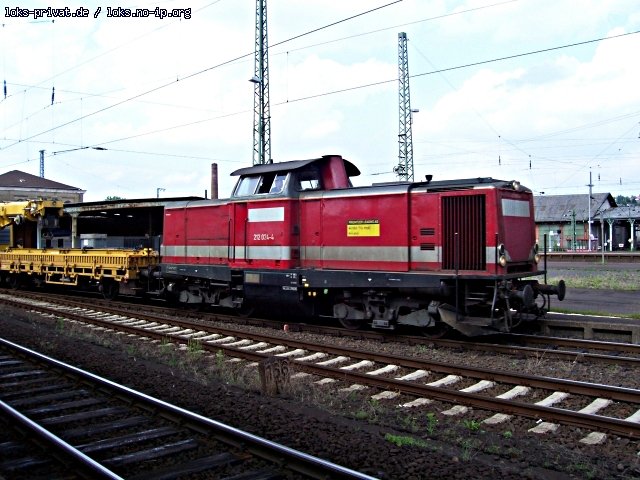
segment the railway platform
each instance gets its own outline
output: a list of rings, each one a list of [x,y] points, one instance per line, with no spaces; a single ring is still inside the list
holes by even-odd
[[[548,262],[560,262],[583,263],[635,263],[640,269],[640,251],[615,251],[611,252],[591,251],[579,251],[553,252],[549,252],[546,254]]]
[[[577,336],[589,340],[602,340],[626,342],[640,344],[640,320],[637,316],[640,312],[640,293],[636,290],[613,290],[578,288],[569,288],[564,302],[552,302],[550,315],[540,321],[542,332],[546,335],[560,336],[567,335],[573,337]],[[554,309],[573,312],[577,314],[575,319],[558,319],[553,316]]]

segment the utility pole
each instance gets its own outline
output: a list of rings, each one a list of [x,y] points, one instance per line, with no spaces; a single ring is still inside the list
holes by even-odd
[[[630,225],[630,235],[629,239],[630,247],[630,251],[634,251],[635,237],[635,218],[632,217],[631,210],[631,205],[628,205],[629,213],[628,221]]]
[[[591,222],[592,224],[591,215],[591,209],[592,189],[593,185],[592,180],[592,173],[590,170],[590,178],[588,186],[589,187],[588,210],[588,232],[587,236],[588,246],[588,251],[592,251],[591,244]]]
[[[605,265],[605,246],[604,237],[605,239],[604,232],[604,222],[603,213],[601,209],[600,214],[601,236],[601,263]]]
[[[41,150],[39,151],[40,155],[40,175],[38,175],[42,178],[44,178],[44,156],[45,150]]]
[[[577,252],[576,235],[576,214],[575,210],[572,210],[571,216],[572,218],[572,222],[573,238],[572,243],[574,253],[576,250]]]
[[[414,175],[413,150],[412,137],[412,113],[410,99],[409,74],[409,70],[407,46],[407,36],[405,32],[400,32],[398,36],[399,98],[399,164],[393,169],[400,181],[414,181]]]
[[[268,59],[267,16],[267,0],[256,0],[256,20],[255,43],[254,75],[250,80],[254,85],[254,117],[253,140],[253,165],[272,163],[271,152],[271,139],[270,116]]]

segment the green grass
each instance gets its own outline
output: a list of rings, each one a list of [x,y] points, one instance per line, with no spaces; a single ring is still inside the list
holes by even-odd
[[[460,444],[461,448],[461,459],[466,462],[470,461],[477,455],[478,451],[477,446],[472,440],[468,439],[463,439]]]
[[[605,316],[609,317],[613,315],[609,312],[588,310],[580,310],[579,313],[583,315],[601,316]],[[557,313],[565,313],[567,314],[576,313],[576,311],[571,309],[559,308],[554,305],[553,311]],[[640,319],[640,313],[636,314],[631,314],[627,313],[623,315],[616,315],[618,316],[622,316],[625,318]]]
[[[546,278],[549,284],[556,284],[560,279],[564,280],[568,288],[608,289],[615,290],[637,290],[640,286],[640,266],[637,271],[632,270],[618,271],[608,270],[604,267],[599,268],[595,266],[593,269],[576,270],[568,269],[559,269]]]
[[[433,435],[435,431],[436,427],[438,423],[438,420],[435,413],[431,412],[429,412],[426,416],[427,420],[426,431],[429,435]]]
[[[201,343],[196,339],[188,339],[188,342],[187,347],[190,354],[203,354],[204,350]]]
[[[463,423],[466,428],[473,432],[476,432],[480,430],[481,423],[479,421],[475,420],[464,420]]]
[[[384,439],[390,442],[399,447],[408,446],[415,446],[424,448],[428,447],[428,443],[423,440],[414,438],[413,437],[394,435],[390,434],[386,434]]]
[[[56,319],[56,325],[55,327],[56,331],[61,332],[65,329],[65,319],[61,317],[60,317]]]

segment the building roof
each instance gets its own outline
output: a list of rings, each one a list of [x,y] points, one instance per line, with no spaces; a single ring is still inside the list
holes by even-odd
[[[589,204],[588,202],[589,194],[575,194],[573,195],[543,195],[534,197],[535,220],[537,223],[552,222],[565,222],[575,214],[576,219],[581,220],[587,220],[589,213]],[[593,193],[591,199],[591,218],[600,217],[600,213],[616,206],[615,200],[610,193]]]
[[[11,188],[34,189],[64,190],[84,192],[82,189],[57,182],[17,170],[13,170],[0,175],[0,188]]]
[[[619,220],[636,219],[640,219],[640,205],[632,205],[628,206],[618,206],[604,211],[603,214],[604,219],[614,219]]]
[[[107,200],[91,202],[69,203],[64,206],[65,212],[71,214],[79,214],[105,210],[123,210],[135,208],[169,207],[178,204],[184,205],[192,202],[206,200],[201,197],[193,196],[187,196],[185,197],[170,197],[154,198],[132,199]]]

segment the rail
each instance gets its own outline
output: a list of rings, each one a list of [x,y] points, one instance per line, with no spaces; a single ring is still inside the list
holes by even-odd
[[[0,338],[0,347],[39,368],[50,369],[60,372],[66,378],[80,379],[81,383],[99,392],[101,396],[107,391],[111,397],[120,399],[126,404],[136,408],[140,407],[147,412],[176,424],[176,428],[186,429],[191,432],[205,435],[207,439],[214,439],[228,446],[230,450],[239,449],[257,458],[269,461],[273,466],[274,472],[287,473],[296,472],[312,479],[335,479],[374,480],[372,477],[276,443],[186,410],[59,361]],[[91,474],[86,478],[120,478],[119,476],[90,458],[81,451],[82,447],[75,447],[47,432],[44,427],[16,411],[11,404],[4,412],[22,425],[30,424],[30,431],[38,432],[39,438],[45,439],[59,451],[63,451],[68,458],[73,458],[73,465],[81,464],[83,469]],[[184,467],[179,462],[171,468],[178,472]],[[255,473],[253,465],[248,464],[249,472]],[[214,457],[204,457],[202,463],[209,459]],[[112,459],[107,461],[117,465],[116,461]],[[104,402],[92,402],[102,406]],[[193,444],[198,440],[188,440]],[[240,460],[249,460],[243,456]],[[217,451],[215,459],[220,456]],[[234,458],[238,455],[230,453]]]
[[[310,351],[321,352],[334,356],[397,366],[418,371],[430,370],[441,374],[467,377],[505,384],[522,385],[537,389],[566,392],[571,394],[610,399],[637,405],[640,401],[640,390],[545,377],[541,377],[447,364],[408,357],[396,356],[299,341],[291,338],[283,338],[237,331],[214,326],[207,328],[200,324],[184,321],[161,319],[156,316],[136,314],[135,318],[147,320],[154,328],[145,328],[136,321],[134,326],[124,324],[132,322],[128,311],[121,320],[88,318],[76,310],[72,312],[56,311],[58,315],[149,338],[183,342],[187,341],[181,334],[187,331],[193,332],[197,329],[210,338],[213,330],[220,339],[199,342],[202,348],[213,353],[221,351],[230,356],[253,362],[260,362],[272,356],[265,352],[253,352],[244,347],[238,347],[238,336],[257,344],[268,343],[282,346],[293,351]],[[301,372],[414,396],[431,398],[449,403],[459,403],[477,408],[514,414],[536,419],[543,418],[565,424],[597,430],[640,439],[640,424],[625,420],[535,404],[519,402],[462,391],[451,390],[430,384],[423,384],[399,379],[381,378],[370,374],[353,372],[316,363],[296,361],[295,368]],[[173,333],[155,331],[159,322],[181,326]],[[52,313],[51,307],[31,305],[29,309]]]

